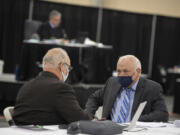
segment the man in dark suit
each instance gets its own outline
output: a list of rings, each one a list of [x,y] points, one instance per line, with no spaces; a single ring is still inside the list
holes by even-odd
[[[140,103],[147,100],[147,104],[140,117],[139,120],[140,121],[148,122],[155,121],[159,122],[160,121],[166,122],[168,119],[168,112],[161,93],[162,91],[162,87],[157,83],[148,79],[147,79],[140,77],[141,73],[141,64],[140,62],[135,56],[131,55],[127,55],[119,58],[119,60],[117,64],[117,69],[118,77],[111,77],[107,82],[104,88],[95,92],[95,93],[90,96],[86,105],[86,111],[94,115],[99,106],[103,106],[103,110],[102,117],[104,119],[109,119],[115,122],[120,123],[130,122],[134,115]]]
[[[47,125],[64,124],[68,124],[75,121],[82,120],[92,120],[91,115],[83,111],[79,105],[76,99],[74,91],[71,86],[65,83],[71,69],[69,56],[63,49],[59,48],[55,48],[50,50],[49,50],[43,59],[43,71],[34,79],[26,83],[20,90],[17,97],[13,117],[13,119],[17,125],[28,125],[32,124],[37,125]]]
[[[61,13],[55,10],[53,10],[52,12],[51,10],[49,17],[49,21],[45,23],[42,24],[37,31],[38,35],[39,35],[41,40],[44,39],[62,39],[67,38],[67,36],[64,29],[62,29],[61,25],[60,27],[61,19]]]

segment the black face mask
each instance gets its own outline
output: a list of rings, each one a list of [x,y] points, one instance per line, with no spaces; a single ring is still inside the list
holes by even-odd
[[[118,80],[121,85],[121,86],[126,88],[126,87],[130,86],[131,83],[132,85],[133,79],[132,81],[132,76],[118,76]]]

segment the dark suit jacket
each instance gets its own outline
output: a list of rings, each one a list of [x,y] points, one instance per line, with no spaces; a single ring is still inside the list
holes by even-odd
[[[75,121],[82,120],[90,120],[91,118],[90,116],[81,109],[76,99],[75,94],[72,88],[67,84],[58,80],[58,78],[53,74],[49,72],[41,72],[39,76],[32,80],[26,83],[20,90],[18,94],[14,111],[13,118],[16,124],[18,125],[37,124],[42,125],[63,124],[68,124]]]
[[[56,38],[57,39],[64,38],[65,31],[60,27],[54,28],[51,27],[49,22],[45,22],[47,23],[43,23],[39,28],[37,31],[38,35],[39,35],[41,40],[43,39],[47,39]]]
[[[135,94],[132,110],[131,115],[131,119],[132,119],[140,103],[144,101],[147,101],[146,107],[145,107],[143,112],[139,119],[139,121],[149,121],[147,122],[154,121],[167,121],[168,119],[168,114],[167,109],[161,94],[162,89],[160,85],[157,83],[148,79],[140,78],[137,87]],[[103,106],[103,112],[102,117],[107,119],[111,119],[110,117],[111,111],[117,96],[120,92],[122,90],[120,84],[117,79],[116,77],[111,77],[107,82],[104,88],[95,92],[88,100],[87,104],[86,105],[86,111],[94,115],[96,111],[99,106]]]

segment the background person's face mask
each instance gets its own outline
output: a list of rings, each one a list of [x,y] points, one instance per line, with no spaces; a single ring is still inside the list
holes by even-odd
[[[121,85],[121,86],[126,88],[126,87],[130,86],[133,81],[132,78],[132,76],[118,76],[118,80]]]
[[[61,71],[62,75],[64,82],[67,80],[69,73],[69,71],[66,65],[64,65],[67,71],[67,73],[66,75],[62,72]]]

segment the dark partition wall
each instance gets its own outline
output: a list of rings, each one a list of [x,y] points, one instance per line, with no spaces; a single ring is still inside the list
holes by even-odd
[[[173,67],[175,65],[180,64],[180,19],[165,17],[158,17],[157,20],[156,38],[155,43],[154,54],[153,73],[153,78],[156,79],[157,77],[157,73],[158,71],[157,66],[160,65],[167,68],[169,67]]]
[[[89,8],[85,7],[75,6],[64,4],[60,4],[48,2],[39,1],[35,1],[34,6],[34,10],[33,19],[37,20],[46,21],[48,20],[49,12],[52,10],[57,10],[61,12],[62,14],[62,27],[64,27],[67,33],[69,38],[74,38],[76,37],[78,32],[87,32],[89,33],[89,37],[94,40],[96,39],[97,20],[98,16],[98,9],[96,8]]]
[[[155,54],[154,54],[156,58],[155,61],[156,62],[163,65],[164,66],[174,66],[174,64],[180,64],[180,27],[180,19],[171,18],[165,17],[158,17],[157,22],[156,38],[155,47]]]
[[[5,61],[4,72],[6,72],[10,73],[14,72],[14,68],[17,62],[18,62],[18,58],[20,57],[20,51],[23,37],[24,29],[24,21],[27,17],[28,14],[29,0],[1,0],[0,3],[0,59],[2,59]]]
[[[110,10],[103,10],[103,16],[101,36],[101,40],[104,44],[113,45],[114,49],[114,55],[112,59],[113,63],[113,69],[115,69],[116,63],[119,56],[127,54],[133,54],[137,56],[142,61],[143,69],[143,73],[147,73],[148,64],[149,48],[150,41],[151,29],[152,16],[148,15],[144,15],[121,12]],[[33,18],[36,20],[47,21],[49,12],[54,9],[55,9],[61,12],[63,16],[62,20],[62,24],[65,28],[70,38],[75,38],[78,31],[86,31],[89,33],[89,37],[94,40],[96,39],[97,20],[98,16],[98,9],[96,8],[85,7],[73,6],[65,4],[61,4],[39,1],[35,1],[34,12]]]
[[[142,63],[143,69],[143,73],[147,73],[148,67],[149,50],[150,46],[151,26],[152,20],[152,16],[148,15],[136,14],[124,12],[120,12],[109,10],[104,10],[102,28],[102,32],[101,41],[106,44],[112,44],[114,48],[114,54],[115,54],[113,59],[114,63],[114,68],[115,66],[119,56],[130,54],[136,55],[141,61]]]
[[[103,12],[103,19],[101,35],[101,42],[106,44],[113,45],[114,49],[112,60],[113,64],[113,69],[115,69],[116,63],[118,56],[129,54],[133,54],[137,56],[142,62],[143,70],[144,73],[147,73],[148,68],[149,50],[151,30],[152,15],[147,15],[131,13],[126,12],[109,10],[105,9]],[[0,24],[0,59],[3,59],[5,62],[4,72],[13,73],[16,65],[19,61],[20,52],[22,44],[24,29],[24,22],[26,18],[27,20],[29,9],[29,0],[2,0],[0,6],[0,17],[1,15]],[[62,12],[63,16],[62,26],[65,28],[70,38],[75,38],[79,31],[85,31],[89,32],[89,37],[94,40],[96,39],[96,34],[98,13],[98,9],[96,8],[85,7],[54,3],[40,1],[38,0],[34,0],[34,10],[33,19],[43,21],[47,21],[49,12],[54,9]],[[179,53],[180,47],[180,19],[175,18],[171,18],[158,16],[157,21],[154,53],[153,66],[153,78],[155,78],[156,73],[157,69],[157,65],[162,65],[166,67],[169,67],[180,63],[180,57]]]

